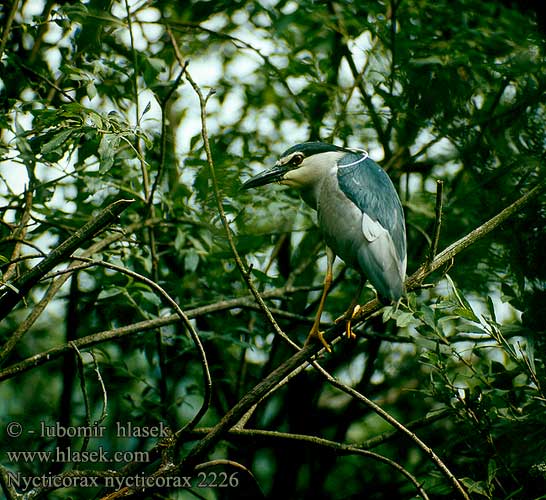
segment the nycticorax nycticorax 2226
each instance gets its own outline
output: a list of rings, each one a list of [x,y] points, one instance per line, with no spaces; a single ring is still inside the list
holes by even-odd
[[[331,283],[334,254],[339,256],[348,265],[360,271],[362,276],[358,296],[344,316],[347,320],[347,335],[351,334],[349,323],[366,277],[370,281],[383,301],[397,301],[404,293],[404,284],[406,268],[406,235],[404,214],[399,197],[389,176],[362,150],[341,147],[320,142],[308,142],[291,147],[285,151],[273,167],[258,174],[244,183],[242,187],[246,189],[276,182],[298,189],[304,201],[317,211],[318,224],[327,245],[327,270],[323,292],[316,318],[309,336],[318,338],[329,351],[330,348],[319,330],[320,319],[327,293]]]

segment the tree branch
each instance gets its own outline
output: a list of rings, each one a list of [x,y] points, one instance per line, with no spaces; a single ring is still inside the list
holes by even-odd
[[[427,262],[430,266],[436,255],[439,241],[442,219],[443,197],[443,180],[437,180],[436,183],[437,187],[436,194],[435,217],[433,232],[429,253],[427,257]]]
[[[255,298],[275,332],[294,348],[299,348],[282,330],[278,324],[260,295],[253,283],[250,275],[250,271],[243,261],[238,252],[234,242],[232,233],[223,206],[221,195],[216,178],[215,167],[210,147],[206,122],[206,108],[207,100],[212,94],[210,92],[206,98],[200,88],[190,75],[187,69],[187,65],[183,60],[177,42],[169,28],[168,31],[178,61],[181,66],[186,68],[185,74],[188,81],[197,95],[199,100],[201,113],[201,124],[202,136],[214,194],[218,210],[226,235],[229,245],[237,266],[247,286]]]
[[[11,29],[11,26],[16,15],[18,11],[19,0],[13,0],[5,25],[3,29],[2,37],[0,40],[0,60],[1,60],[8,40]]]
[[[119,200],[114,202],[100,212],[97,217],[93,218],[57,247],[45,258],[39,263],[14,281],[4,284],[2,294],[0,298],[0,320],[6,317],[9,313],[18,303],[40,280],[45,275],[69,256],[86,241],[92,238],[114,222],[121,213],[131,204],[134,200]],[[0,363],[6,358],[19,340],[28,329],[20,327],[7,341],[0,352]],[[49,288],[47,296],[42,299],[28,318],[32,324],[48,302],[62,284],[53,283]]]
[[[405,469],[392,460],[378,453],[363,449],[359,446],[350,444],[345,444],[315,436],[309,435],[257,429],[232,429],[225,437],[226,440],[231,441],[238,439],[248,440],[254,443],[257,440],[267,441],[271,443],[282,446],[282,442],[295,442],[303,445],[320,449],[331,450],[340,455],[358,455],[385,463],[398,471],[406,477],[414,486],[419,494],[423,499],[427,499],[428,496],[417,479]],[[199,436],[210,431],[210,428],[200,428],[188,434],[188,436]],[[200,464],[196,469],[202,468]]]
[[[459,253],[474,243],[488,234],[513,215],[537,196],[538,196],[546,183],[546,180],[542,180],[532,189],[506,208],[477,228],[447,247],[439,254],[434,259],[428,266],[426,262],[417,269],[406,281],[406,289],[411,290],[417,288],[422,282],[424,278],[444,265],[455,257]]]
[[[414,433],[374,402],[348,385],[342,383],[317,364],[319,367],[319,371],[330,384],[351,396],[369,408],[400,432],[405,435],[412,441],[432,460],[464,500],[470,500],[470,498],[464,489],[462,485],[440,458],[433,449],[427,445]]]

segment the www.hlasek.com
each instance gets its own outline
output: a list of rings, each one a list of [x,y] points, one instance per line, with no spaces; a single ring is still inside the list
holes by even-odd
[[[13,463],[17,462],[32,463],[30,462],[49,463],[120,463],[129,462],[146,463],[150,461],[149,451],[119,451],[111,452],[105,450],[103,446],[99,446],[97,450],[89,450],[81,451],[75,450],[69,446],[63,449],[57,448],[50,451],[6,451],[8,461]]]

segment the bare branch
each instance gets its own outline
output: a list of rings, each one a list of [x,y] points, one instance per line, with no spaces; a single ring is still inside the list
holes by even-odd
[[[133,200],[118,200],[104,209],[94,218],[89,221],[57,247],[45,258],[35,266],[11,283],[2,286],[3,292],[0,298],[0,320],[4,318],[30,290],[34,286],[53,268],[67,258],[86,241],[92,238],[115,221],[121,212],[131,204]],[[4,361],[20,339],[37,318],[68,277],[68,274],[55,281],[49,288],[46,294],[35,307],[31,313],[7,341],[0,352],[0,363]],[[87,250],[92,252],[96,247],[92,246]]]
[[[229,245],[234,257],[236,264],[248,287],[276,333],[295,349],[299,348],[282,330],[278,324],[260,295],[253,283],[248,268],[243,261],[238,252],[234,242],[232,233],[223,207],[221,195],[217,182],[214,163],[210,147],[206,123],[206,103],[208,99],[212,94],[210,93],[205,97],[200,88],[190,75],[186,67],[185,76],[200,100],[202,135],[214,193],[220,218],[226,234]],[[183,60],[176,41],[169,28],[168,32],[176,54],[179,64],[183,67],[188,65]]]
[[[314,367],[318,366],[318,370],[329,383],[362,403],[373,411],[383,419],[394,427],[400,432],[404,434],[412,441],[429,457],[452,484],[455,489],[463,499],[470,500],[470,498],[461,484],[432,448],[427,445],[414,433],[398,421],[382,408],[374,402],[348,385],[342,383],[321,367],[317,363]]]
[[[429,253],[427,259],[428,265],[432,262],[436,256],[439,239],[442,220],[443,196],[443,180],[436,180],[437,187],[436,194],[435,217],[433,232]]]
[[[397,463],[377,453],[363,449],[359,446],[341,443],[315,436],[256,429],[232,429],[225,437],[226,440],[241,439],[246,439],[254,442],[259,439],[269,441],[278,444],[279,441],[296,442],[303,445],[332,450],[341,455],[359,455],[385,463],[394,468],[410,480],[422,498],[427,499],[428,497],[418,480],[411,474]],[[211,429],[201,428],[194,431],[189,435],[202,435]],[[197,469],[201,468],[201,464],[195,468]]]
[[[17,279],[11,282],[11,287],[4,286],[3,294],[0,297],[0,320],[6,317],[13,308],[44,275],[69,256],[87,240],[92,238],[109,225],[113,223],[122,211],[126,209],[134,200],[118,200],[107,207],[100,212],[97,217],[93,218],[57,247],[43,260],[27,272]],[[18,289],[17,293],[13,290]]]
[[[77,361],[77,369],[85,412],[85,425],[89,427],[91,426],[91,411],[87,389],[86,385],[84,369],[83,357],[81,353],[75,345],[74,346],[71,341],[70,343],[76,355]],[[81,447],[80,452],[86,450],[89,443],[90,437],[86,435],[83,439]]]

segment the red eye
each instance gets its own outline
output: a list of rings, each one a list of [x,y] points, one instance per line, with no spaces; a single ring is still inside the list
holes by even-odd
[[[294,155],[290,162],[292,165],[296,166],[302,163],[302,162],[304,158],[302,154],[297,154],[295,155]]]

